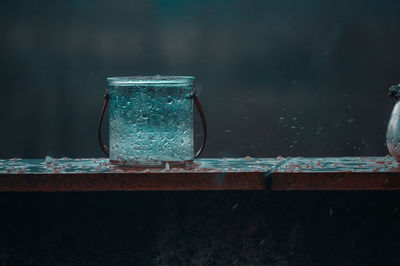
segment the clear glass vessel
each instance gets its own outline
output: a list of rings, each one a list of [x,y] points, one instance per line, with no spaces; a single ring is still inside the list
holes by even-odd
[[[397,162],[400,162],[400,100],[399,102],[400,96],[400,85],[394,85],[389,90],[389,94],[393,100],[394,106],[389,122],[386,135],[386,139],[387,147],[391,155],[395,158]]]
[[[110,107],[109,130],[110,134],[109,143],[109,156],[111,163],[122,165],[151,166],[161,166],[167,163],[191,162],[194,158],[193,107],[194,77],[186,76],[144,76],[140,77],[113,77],[107,79],[109,86],[109,101]]]

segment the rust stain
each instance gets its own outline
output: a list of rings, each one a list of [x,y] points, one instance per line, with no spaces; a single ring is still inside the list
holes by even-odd
[[[266,189],[265,175],[272,182],[268,186],[273,190],[400,190],[400,170],[397,163],[390,157],[355,157],[333,158],[298,158],[241,158],[207,159],[196,160],[192,166],[181,168],[177,167],[157,168],[139,168],[111,166],[106,159],[72,159],[66,158],[46,160],[34,160],[20,159],[0,160],[0,191],[130,191],[141,190],[145,191],[158,190],[262,190]]]

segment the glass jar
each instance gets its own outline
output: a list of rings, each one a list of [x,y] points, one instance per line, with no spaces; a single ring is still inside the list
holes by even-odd
[[[194,100],[202,118],[204,131],[206,131],[205,117],[194,89],[194,77],[186,76],[139,76],[137,77],[113,77],[107,79],[109,86],[99,125],[99,139],[103,149],[109,157],[111,164],[141,166],[162,166],[168,163],[173,164],[186,163],[190,162],[199,155],[205,144],[205,133],[201,150],[195,155],[194,150],[193,115],[193,104]],[[103,114],[108,101],[110,105],[109,132],[109,150],[102,144],[100,127]]]

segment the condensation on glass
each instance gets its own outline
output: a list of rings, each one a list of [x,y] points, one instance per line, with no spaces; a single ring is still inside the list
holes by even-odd
[[[389,90],[389,94],[393,100],[394,106],[389,122],[386,135],[386,139],[387,147],[390,153],[396,160],[396,161],[400,162],[400,100],[400,85],[394,85]]]
[[[160,166],[168,163],[191,162],[194,158],[193,119],[193,101],[192,97],[194,77],[186,76],[175,76],[169,77],[155,76],[147,77],[120,77],[108,78],[110,111],[109,130],[110,134],[109,143],[109,156],[111,163],[125,165],[150,166]]]

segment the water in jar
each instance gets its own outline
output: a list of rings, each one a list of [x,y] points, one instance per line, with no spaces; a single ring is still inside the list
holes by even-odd
[[[110,87],[110,160],[115,163],[134,165],[160,165],[164,162],[172,162],[192,160],[194,155],[193,138],[193,105],[191,97],[191,89],[186,86],[167,86],[157,85],[155,86],[114,86]]]

